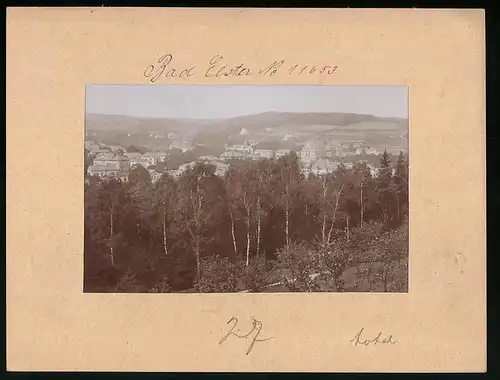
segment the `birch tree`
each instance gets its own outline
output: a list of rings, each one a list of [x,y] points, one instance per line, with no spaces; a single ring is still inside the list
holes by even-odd
[[[230,166],[225,178],[225,187],[227,196],[226,196],[228,203],[228,208],[230,219],[231,231],[232,243],[234,251],[235,256],[237,259],[239,255],[237,245],[235,230],[235,215],[237,212],[237,182],[237,172],[234,166]]]
[[[361,228],[364,222],[366,206],[369,198],[369,193],[371,186],[372,178],[370,170],[365,162],[359,162],[354,166],[353,176],[354,174],[353,185],[354,191],[359,194],[358,202],[360,215],[359,216],[359,224]]]
[[[117,227],[118,217],[124,206],[123,193],[124,190],[121,182],[115,179],[99,182],[99,203],[103,218],[103,223],[108,232],[106,241],[109,248],[109,258],[111,266],[115,268],[116,262],[115,251],[120,235]]]
[[[238,166],[234,171],[232,175],[233,185],[232,187],[233,191],[232,196],[236,198],[238,203],[241,216],[245,223],[246,229],[246,240],[245,261],[245,265],[248,266],[250,262],[251,230],[254,211],[258,196],[258,177],[256,167],[252,161]]]
[[[408,196],[408,165],[402,152],[399,153],[397,161],[395,165],[395,171],[393,179],[393,191],[395,195],[396,199],[396,212],[397,220],[400,224],[407,212]]]
[[[262,160],[257,163],[257,183],[256,190],[257,194],[256,199],[256,216],[257,222],[256,245],[256,255],[259,256],[261,247],[261,238],[262,220],[266,214],[266,209],[271,208],[272,196],[272,161],[268,160]]]
[[[184,230],[188,231],[191,241],[191,245],[195,259],[195,280],[200,278],[201,263],[200,259],[202,251],[202,244],[204,240],[204,236],[209,228],[212,220],[212,207],[214,206],[211,198],[210,189],[208,185],[210,179],[214,177],[215,167],[212,165],[206,165],[202,163],[198,163],[193,167],[185,171],[179,180],[179,188],[180,204],[183,215]]]
[[[177,203],[177,185],[173,177],[165,173],[163,174],[155,185],[153,200],[155,208],[158,214],[161,228],[162,243],[164,252],[166,259],[168,256],[168,235],[170,224],[175,218],[175,214]]]
[[[284,211],[285,225],[285,246],[288,246],[290,242],[290,214],[293,206],[293,202],[298,193],[298,186],[301,182],[302,176],[300,172],[300,167],[297,155],[292,152],[291,154],[280,157],[278,161],[277,175],[279,182],[279,187],[277,191],[278,199],[282,206]]]

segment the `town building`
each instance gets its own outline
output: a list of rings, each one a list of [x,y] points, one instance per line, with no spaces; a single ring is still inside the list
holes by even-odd
[[[365,153],[369,155],[378,155],[380,154],[378,150],[374,148],[369,147],[365,149]]]
[[[111,145],[106,147],[113,152],[119,152],[119,151],[123,152],[126,150],[124,149],[120,146]]]
[[[172,142],[169,147],[169,150],[176,149],[180,149],[184,153],[189,150],[192,150],[193,148],[192,144],[186,141],[176,140]]]
[[[97,152],[100,148],[100,146],[96,143],[94,141],[86,140],[85,143],[85,149],[92,153],[93,152]]]
[[[130,167],[137,165],[140,165],[147,169],[148,168],[155,165],[155,161],[153,157],[146,157],[141,156],[137,157],[131,157],[130,160]]]
[[[161,178],[162,174],[161,172],[155,169],[150,169],[148,171],[150,175],[152,183],[155,183]]]
[[[239,144],[225,145],[225,148],[226,152],[229,151],[241,152],[242,153],[249,156],[253,154],[253,150],[254,150],[253,146],[252,146],[245,141],[245,143],[243,144]]]
[[[121,171],[128,171],[130,165],[129,160],[126,156],[111,154],[101,155],[97,157],[93,162],[93,166],[113,167]]]
[[[164,162],[167,159],[168,155],[167,153],[163,152],[147,152],[142,155],[142,157],[148,160],[150,160],[156,164],[160,162]]]
[[[271,159],[274,157],[274,153],[273,150],[265,149],[255,149],[253,153],[253,159]]]
[[[129,160],[137,159],[143,156],[142,155],[142,154],[138,152],[132,152],[130,153],[124,153],[124,157],[125,156],[129,158]]]
[[[91,150],[90,153],[92,155],[98,156],[102,154],[107,154],[112,153],[110,150],[100,147],[99,148],[95,150]]]
[[[280,149],[276,151],[275,154],[276,159],[278,159],[283,156],[288,155],[292,152],[291,151],[290,149]]]
[[[213,162],[218,161],[218,158],[214,156],[210,155],[206,155],[208,156],[200,156],[198,159],[198,161],[207,162]]]
[[[99,162],[95,164],[97,164],[101,161],[105,161],[113,159],[113,157],[116,155],[113,153],[108,151],[104,151],[99,153],[98,153],[95,155],[94,162]]]
[[[225,161],[228,160],[237,160],[235,159],[241,160],[249,157],[251,156],[240,151],[228,150],[221,154],[220,159],[221,160]]]
[[[300,158],[308,161],[309,160],[315,160],[320,158],[321,157],[324,150],[324,143],[315,139],[304,144],[299,153]]]
[[[129,169],[129,161],[127,157],[119,155],[114,155],[102,155],[95,159],[92,165],[89,166],[86,173],[90,176],[97,176],[103,178],[115,178],[127,180],[126,179]]]
[[[108,177],[118,177],[121,173],[120,169],[119,169],[114,165],[92,165],[87,168],[87,173],[89,176]]]
[[[335,151],[335,155],[338,157],[345,157],[346,155],[345,151],[343,147],[337,147]]]

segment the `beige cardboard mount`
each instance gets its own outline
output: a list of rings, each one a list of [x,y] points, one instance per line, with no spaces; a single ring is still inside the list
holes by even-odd
[[[207,9],[11,8],[7,11],[7,362],[8,370],[173,371],[434,371],[486,371],[485,126],[485,34],[483,10],[351,10]],[[92,83],[127,84],[310,84],[335,85],[400,85],[409,86],[410,154],[410,241],[409,292],[405,294],[123,294],[84,294],[82,290],[83,262],[83,162],[85,86]],[[219,345],[231,316],[239,317],[242,331],[249,327],[252,316],[263,322],[262,334],[275,339],[257,344],[249,355],[245,355],[248,342],[235,338]],[[183,69],[196,65],[196,73],[179,79],[163,76],[153,83],[144,74],[148,67],[170,52],[173,66]],[[271,76],[259,74],[259,70],[280,59],[288,65],[338,66],[334,74],[288,75],[285,69]],[[204,73],[214,55],[221,55],[229,66],[242,63],[255,71],[253,75],[208,77]],[[362,327],[367,336],[381,332],[397,337],[397,344],[355,347],[349,342]]]

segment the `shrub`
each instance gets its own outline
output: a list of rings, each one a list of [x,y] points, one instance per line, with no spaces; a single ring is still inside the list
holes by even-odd
[[[198,292],[207,293],[237,292],[238,288],[239,266],[230,262],[230,260],[226,257],[221,257],[217,255],[202,258],[200,263],[201,265],[200,271],[201,275],[195,286]]]
[[[283,284],[292,292],[311,292],[320,290],[319,286],[317,283],[317,277],[313,276],[318,271],[318,256],[306,243],[292,243],[277,252],[278,267],[281,268],[281,279]]]

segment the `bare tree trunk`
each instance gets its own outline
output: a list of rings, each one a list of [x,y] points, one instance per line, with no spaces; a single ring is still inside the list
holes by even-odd
[[[400,203],[399,194],[397,194],[397,213],[398,221],[399,223],[401,219],[400,218]]]
[[[327,210],[323,210],[323,214],[322,231],[322,243],[324,244],[326,241],[326,222],[327,214],[325,211]],[[322,184],[323,190],[323,205],[326,209],[326,203],[327,187],[326,174],[324,177],[324,180]]]
[[[110,256],[111,264],[114,268],[115,264],[114,255],[114,247],[113,249],[114,242],[114,219],[113,210],[110,210]]]
[[[326,214],[324,211],[323,215],[322,230],[322,243],[325,243],[326,241]],[[330,237],[331,233],[331,231],[329,234]]]
[[[166,224],[166,215],[167,214],[163,213],[163,244],[164,248],[165,258],[167,258],[168,254],[167,241]]]
[[[389,271],[388,266],[386,266],[384,276],[384,292],[388,292],[388,273]]]
[[[363,227],[364,217],[364,208],[363,191],[363,185],[361,185],[360,202],[360,226]]]
[[[249,264],[250,248],[250,216],[249,209],[247,209],[247,218],[246,222],[247,226],[247,237],[246,256],[246,265],[248,268]]]
[[[309,224],[308,217],[308,206],[306,202],[305,207],[305,226],[307,230]]]
[[[200,249],[199,244],[196,240],[194,251],[196,260],[196,272],[195,279],[198,280],[200,279],[200,274],[201,276],[200,269]]]
[[[343,190],[343,185],[340,190],[337,194],[336,199],[336,203],[334,211],[334,213],[331,225],[329,231],[327,240],[327,244],[329,244],[330,243],[331,235],[333,231],[334,224],[336,220],[336,214],[338,209],[340,196]]]
[[[369,287],[369,291],[371,291],[373,290],[372,279],[372,265],[371,262],[368,266],[367,276]]]
[[[350,233],[349,222],[350,218],[348,215],[347,220],[347,225],[346,227],[347,237],[348,242],[350,238]]]
[[[260,252],[260,248],[261,228],[261,209],[260,196],[258,196],[257,199],[257,213],[258,211],[257,220],[257,240],[256,251],[256,255],[259,256]]]
[[[286,243],[287,248],[289,244],[289,213],[288,200],[286,200],[285,205],[285,227]]]
[[[235,256],[236,257],[238,256],[237,247],[235,236],[235,229],[233,213],[230,205],[229,207],[230,216],[231,222],[231,229],[233,245]]]
[[[201,223],[200,216],[201,218],[202,203],[203,197],[200,193],[200,183],[199,185],[200,178],[198,178],[196,191],[197,199],[197,206],[195,214],[196,231],[195,242],[195,246],[196,268],[196,279],[199,279],[201,275],[200,258],[200,250],[201,240],[200,242],[201,237],[200,235]]]

